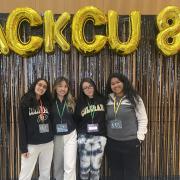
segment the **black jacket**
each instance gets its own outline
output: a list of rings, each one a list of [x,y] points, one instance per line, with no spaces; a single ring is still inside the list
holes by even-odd
[[[88,98],[84,100],[80,98],[77,102],[76,104],[75,113],[75,119],[77,126],[77,130],[79,134],[85,134],[100,135],[104,136],[106,135],[105,116],[105,102],[103,97],[99,96],[96,97],[91,99]],[[98,132],[88,132],[87,129],[87,125],[90,124],[98,124],[99,130]],[[91,111],[90,113],[90,108],[96,109],[95,110],[94,118],[92,121]]]
[[[44,107],[44,113],[45,119],[44,123],[41,122],[39,118],[40,113],[40,109],[38,105],[37,105],[30,107],[29,108],[25,102],[21,100],[20,104],[19,113],[19,143],[21,152],[24,153],[28,152],[28,144],[40,144],[47,143],[53,140],[53,136],[52,125],[49,108],[45,105],[43,103]],[[41,133],[40,134],[39,127],[40,124],[47,124],[47,125],[49,128],[49,132]]]
[[[68,108],[67,107],[66,105],[64,111],[62,118],[62,122],[61,123],[61,119],[58,113],[57,105],[60,111],[61,109],[62,111],[63,105],[64,107],[65,99],[62,103],[57,99],[56,98],[53,102],[52,107],[52,112],[53,126],[53,130],[55,135],[65,135],[71,133],[76,128],[74,120],[74,114],[72,109]],[[56,126],[57,124],[61,124],[62,123],[67,123],[68,131],[66,132],[57,132]],[[57,104],[56,106],[56,101],[57,103]]]

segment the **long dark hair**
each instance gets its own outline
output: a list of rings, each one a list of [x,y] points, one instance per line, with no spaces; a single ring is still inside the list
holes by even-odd
[[[129,80],[126,76],[120,73],[114,73],[110,75],[107,81],[106,90],[106,95],[107,99],[109,95],[111,92],[112,94],[111,83],[112,78],[116,78],[120,80],[123,84],[124,86],[123,88],[124,94],[129,101],[135,106],[136,106],[136,100],[138,103],[139,99],[139,96],[137,92],[132,85]]]
[[[37,102],[35,91],[35,87],[38,82],[42,80],[46,82],[47,86],[47,89],[43,95],[42,94],[41,99],[43,103],[43,104],[49,107],[51,103],[51,99],[52,101],[50,91],[50,86],[47,80],[43,78],[39,78],[35,80],[32,84],[28,90],[28,92],[24,94],[22,98],[21,97],[21,101],[22,105],[29,107],[33,107],[37,105],[38,105],[38,100]]]
[[[78,99],[83,100],[81,101],[86,101],[88,98],[85,94],[83,90],[83,86],[82,88],[84,82],[88,82],[90,84],[92,84],[90,85],[94,88],[94,92],[93,97],[96,98],[101,97],[102,96],[97,89],[95,82],[90,78],[84,78],[81,80],[80,87],[80,94]]]

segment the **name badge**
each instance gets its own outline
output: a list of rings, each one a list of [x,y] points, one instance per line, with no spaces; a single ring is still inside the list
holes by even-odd
[[[62,124],[57,124],[56,127],[56,131],[59,133],[64,132],[68,132],[68,128],[66,123]]]
[[[92,132],[98,132],[99,131],[98,124],[87,124],[87,130],[89,133]]]
[[[49,124],[39,124],[39,132],[42,133],[48,133],[49,131]]]
[[[117,119],[110,121],[111,130],[112,129],[122,129],[122,121],[118,119]]]

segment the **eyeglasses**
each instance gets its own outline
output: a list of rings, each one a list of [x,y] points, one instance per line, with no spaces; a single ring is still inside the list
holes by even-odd
[[[83,91],[85,91],[93,88],[93,86],[92,85],[88,85],[90,86],[83,87]]]
[[[47,85],[41,83],[37,83],[37,86],[41,87],[46,90],[47,90]]]

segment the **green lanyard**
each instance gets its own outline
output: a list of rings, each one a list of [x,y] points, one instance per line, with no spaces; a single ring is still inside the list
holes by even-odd
[[[93,122],[93,121],[95,114],[95,104],[92,105],[94,107],[92,108],[90,107],[91,105],[88,101],[88,105],[90,112],[92,120],[92,124]]]
[[[116,102],[116,98],[115,96],[114,103],[114,107],[115,119],[117,114],[117,113],[120,108],[120,107],[122,103],[123,98],[121,98],[119,102]],[[117,106],[116,107],[116,105],[117,105]]]
[[[59,109],[57,101],[56,100],[56,105],[58,112],[58,114],[61,120],[61,124],[62,123],[62,119],[66,105],[66,100],[65,102],[62,109],[61,110]]]

